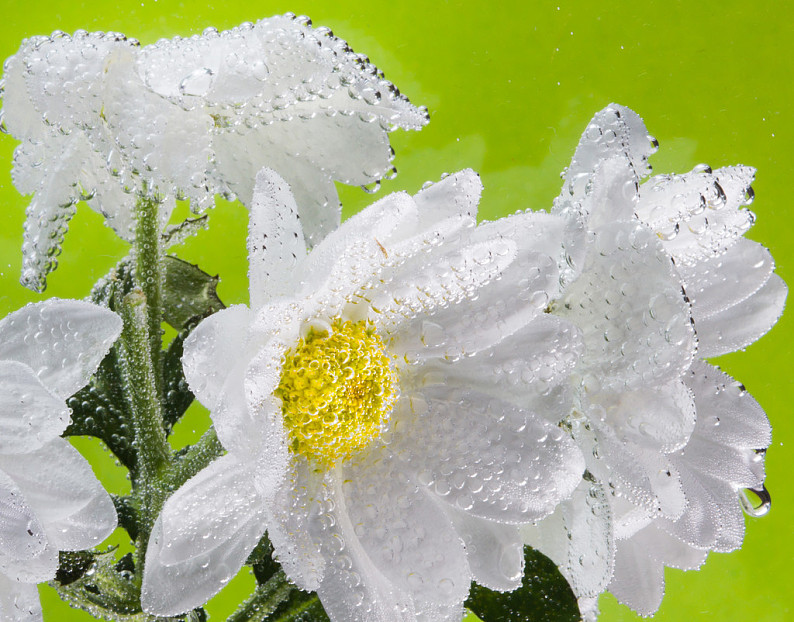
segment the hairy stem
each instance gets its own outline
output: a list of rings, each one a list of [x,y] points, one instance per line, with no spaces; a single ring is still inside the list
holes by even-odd
[[[155,196],[140,196],[136,204],[136,227],[133,253],[135,264],[134,283],[146,296],[149,342],[148,346],[154,366],[156,388],[162,390],[162,363],[161,359],[163,303],[163,282],[162,253],[160,239],[160,219],[159,210],[161,201]]]
[[[228,618],[226,622],[261,622],[267,619],[288,596],[294,587],[288,580],[284,571],[277,571],[266,583],[257,586],[253,594]]]

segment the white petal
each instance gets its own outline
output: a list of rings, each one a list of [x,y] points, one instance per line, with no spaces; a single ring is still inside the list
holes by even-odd
[[[763,410],[756,400],[738,382],[718,369],[702,361],[696,361],[685,380],[695,395],[697,411],[697,421],[695,432],[697,436],[728,447],[754,449],[765,449],[771,442],[771,427]]]
[[[323,496],[318,495],[318,505],[309,516],[309,527],[314,540],[319,545],[320,553],[326,561],[323,575],[317,590],[322,605],[332,622],[409,622],[415,619],[414,605],[410,594],[385,577],[360,544],[344,504],[344,496],[335,477],[326,478],[326,489]]]
[[[728,552],[740,548],[744,534],[744,519],[735,488],[729,484],[687,469],[685,464],[681,464],[680,469],[681,482],[689,504],[682,516],[674,521],[664,521],[660,523],[666,531],[693,547],[724,552]]]
[[[568,287],[564,296],[555,306],[554,313],[578,325],[583,332],[586,350],[582,360],[583,373],[589,373],[606,388],[619,391],[674,381],[688,369],[694,354],[694,335],[690,320],[689,308],[681,292],[681,284],[668,255],[661,249],[658,239],[648,230],[638,225],[617,222],[599,229],[589,249],[585,267],[580,277]]]
[[[4,575],[12,580],[24,583],[39,583],[51,580],[55,577],[59,564],[59,550],[49,542],[43,550],[33,557],[22,559],[15,559],[0,552],[0,576]]]
[[[568,496],[578,483],[584,468],[583,458],[573,442],[556,426],[531,413],[481,394],[443,387],[428,387],[421,395],[416,393],[409,399],[402,400],[394,412],[394,430],[389,438],[389,448],[414,471],[416,478],[446,502],[476,516],[508,523],[526,523],[549,514],[560,500]]]
[[[241,462],[235,454],[228,454],[219,458],[190,479],[167,500],[159,517],[162,531],[162,543],[158,557],[158,563],[169,566],[186,562],[193,558],[210,554],[217,548],[227,544],[231,534],[239,532],[249,520],[260,512],[264,502],[254,486],[255,475],[252,466]]]
[[[707,168],[699,167],[685,175],[666,175],[653,178],[641,186],[637,215],[659,235],[668,251],[679,265],[689,265],[707,258],[720,255],[751,227],[755,218],[752,212],[742,208],[747,202],[747,195],[755,172],[753,168],[737,166],[718,169],[713,173]]]
[[[684,281],[687,296],[692,304],[692,312],[696,325],[701,321],[744,301],[757,292],[768,280],[774,268],[774,262],[768,250],[761,245],[745,238],[739,238],[724,254],[698,262],[691,266],[680,266],[679,271]]]
[[[654,389],[648,388],[613,393],[602,391],[591,398],[591,417],[596,417],[609,426],[620,440],[663,453],[669,453],[685,446],[695,428],[696,420],[696,411],[694,398],[689,388],[680,379]]]
[[[464,300],[476,297],[482,287],[501,277],[516,256],[516,243],[508,239],[495,239],[491,241],[455,247],[454,252],[443,254],[439,253],[426,257],[416,257],[414,261],[406,262],[369,300],[372,312],[371,317],[378,326],[388,332],[403,322]]]
[[[419,220],[417,229],[421,230],[430,226],[434,223],[450,217],[461,215],[476,218],[478,205],[482,192],[482,183],[478,174],[471,169],[466,169],[448,176],[439,181],[424,188],[413,197],[419,210]]]
[[[277,490],[273,501],[266,509],[268,513],[268,535],[273,546],[277,559],[292,582],[301,589],[308,591],[316,591],[323,575],[326,563],[321,554],[320,546],[312,539],[309,528],[310,515],[323,511],[322,502],[324,495],[317,492],[319,485],[313,467],[304,459],[297,457],[290,463],[290,470],[283,485]]]
[[[0,552],[14,559],[25,560],[31,559],[42,553],[47,545],[47,539],[43,528],[33,510],[27,502],[21,490],[10,477],[0,470]]]
[[[604,484],[582,480],[570,498],[562,501],[553,514],[533,526],[521,527],[525,542],[543,553],[555,562],[571,586],[574,593],[578,598],[596,597],[605,590],[612,576],[615,551],[612,523],[612,514]]]
[[[54,396],[50,393],[27,365],[18,362],[5,360],[0,362],[0,383],[2,387],[0,394],[0,454],[26,453],[40,448],[48,441],[59,436],[68,425],[70,420],[70,413],[63,400]]]
[[[646,159],[656,150],[655,140],[649,136],[646,127],[638,115],[629,109],[615,104],[611,104],[595,115],[583,133],[571,163],[564,175],[564,184],[560,195],[554,202],[554,212],[582,214],[582,203],[585,199],[595,171],[603,161],[613,158],[625,159],[633,171],[636,182],[651,171]]]
[[[344,478],[341,488],[346,516],[339,519],[344,523],[348,521],[354,532],[347,535],[355,539],[372,564],[399,590],[410,594],[412,598],[448,605],[462,602],[468,593],[471,578],[466,560],[464,545],[446,514],[424,489],[409,479],[409,474],[399,462],[391,459],[387,447],[386,451],[373,451],[358,459],[352,459],[343,467]]]
[[[252,514],[248,521],[235,530],[228,526],[217,536],[225,540],[209,552],[190,558],[180,563],[169,565],[163,563],[161,557],[169,542],[164,538],[161,518],[155,522],[147,551],[141,597],[141,603],[145,612],[160,616],[170,616],[186,612],[205,603],[220,590],[235,576],[266,530],[264,510],[260,507],[259,511]]]
[[[147,89],[138,75],[136,67],[137,50],[118,49],[109,55],[105,64],[103,88],[103,113],[108,132],[120,154],[118,172],[127,183],[140,191],[151,192],[144,184],[149,183],[157,193],[172,195],[180,191],[190,198],[194,209],[209,206],[215,189],[209,183],[209,169],[212,160],[211,139],[213,119],[202,111],[183,109]]]
[[[85,385],[121,332],[122,324],[120,317],[109,310],[87,302],[72,300],[49,299],[43,302],[29,304],[0,321],[0,359],[19,361],[29,366],[49,390],[64,400]]]
[[[514,590],[521,586],[524,564],[523,542],[518,527],[477,518],[448,505],[446,511],[452,520],[456,530],[465,543],[467,557],[473,581],[490,589],[503,592]]]
[[[779,276],[773,274],[762,288],[747,300],[728,309],[698,322],[695,327],[698,335],[698,356],[705,358],[718,356],[744,348],[756,341],[772,328],[782,313],[787,295],[787,286]]]
[[[33,584],[16,582],[0,573],[0,618],[7,622],[43,622],[43,616],[37,586]]]
[[[210,316],[199,324],[184,343],[183,367],[188,384],[196,396],[210,411],[216,431],[221,442],[226,449],[257,454],[266,438],[265,424],[258,419],[259,410],[250,408],[245,385],[245,377],[252,358],[262,351],[261,339],[254,336],[251,326],[252,314],[245,305],[235,305]],[[273,385],[273,380],[263,389],[269,394],[278,384],[277,374]],[[273,404],[259,404],[259,408],[267,406],[268,412],[272,411]]]
[[[578,362],[582,348],[581,333],[572,323],[548,314],[540,314],[525,326],[502,341],[473,355],[449,361],[450,348],[443,357],[427,360],[417,367],[418,381],[422,385],[440,383],[467,387],[524,406],[539,393],[544,394],[566,379]],[[424,359],[432,348],[427,348],[417,353]],[[429,322],[425,320],[425,336],[429,333],[428,326]]]
[[[685,570],[693,570],[698,568],[705,562],[708,552],[691,547],[657,527],[657,524],[651,524],[632,537],[635,543],[643,547],[650,558],[667,566]]]
[[[0,455],[0,466],[17,484],[44,527],[49,541],[59,550],[83,550],[99,544],[110,535],[117,525],[116,511],[111,499],[94,474],[88,462],[64,439],[56,438],[39,450],[25,454],[10,456]]]
[[[639,614],[647,616],[657,612],[664,594],[664,567],[661,562],[657,562],[648,557],[646,549],[638,539],[633,538],[618,542],[615,560],[615,570],[614,575],[607,589],[614,594],[620,602],[627,605]]]
[[[247,357],[241,356],[248,342],[251,313],[246,305],[233,305],[214,314],[203,320],[191,333],[185,341],[182,361],[186,379],[191,390],[199,401],[209,409],[214,410],[222,396],[227,380],[239,368],[238,361]]]
[[[257,175],[249,224],[248,243],[251,307],[257,309],[271,299],[295,292],[295,267],[306,257],[306,246],[295,200],[286,182],[276,172],[269,169],[262,169]]]

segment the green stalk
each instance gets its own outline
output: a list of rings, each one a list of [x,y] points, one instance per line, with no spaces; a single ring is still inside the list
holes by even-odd
[[[288,596],[294,587],[288,580],[283,571],[277,571],[266,583],[257,586],[253,594],[228,618],[226,622],[264,622]]]
[[[174,491],[218,457],[223,453],[224,449],[217,437],[214,427],[210,427],[195,444],[191,446],[185,454],[172,462],[171,466],[163,477],[164,488],[170,491]]]
[[[154,367],[156,387],[161,392],[163,382],[161,352],[162,347],[163,281],[162,256],[160,238],[160,225],[159,208],[161,201],[155,196],[139,196],[135,207],[136,215],[136,227],[133,251],[135,264],[134,283],[145,295],[147,306],[147,317],[149,341],[148,347]]]

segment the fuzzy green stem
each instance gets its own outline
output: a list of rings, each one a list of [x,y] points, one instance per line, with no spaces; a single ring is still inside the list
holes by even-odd
[[[171,451],[164,432],[160,396],[155,377],[156,373],[151,354],[146,296],[137,288],[124,297],[121,307],[121,313],[124,324],[119,357],[126,395],[131,407],[135,436],[137,464],[134,490],[140,501],[141,523],[136,549],[141,563],[143,559],[151,529],[162,506],[164,493],[156,484],[171,462]]]
[[[148,347],[151,353],[154,369],[157,390],[163,389],[161,351],[162,346],[163,284],[162,253],[160,239],[160,220],[159,209],[161,201],[155,196],[140,196],[136,204],[136,227],[133,251],[135,266],[134,281],[136,286],[140,288],[146,297],[149,341]]]
[[[277,571],[266,583],[257,586],[253,594],[228,618],[226,622],[264,622],[288,596],[294,587],[289,581],[283,571]]]
[[[183,456],[173,462],[163,479],[164,488],[174,491],[223,453],[224,449],[218,439],[214,428],[210,427],[195,444],[191,446]]]

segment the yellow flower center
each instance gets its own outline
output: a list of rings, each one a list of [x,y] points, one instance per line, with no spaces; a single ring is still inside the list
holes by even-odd
[[[311,330],[286,357],[276,395],[282,400],[284,423],[290,437],[291,450],[327,466],[333,466],[336,460],[350,455],[361,449],[379,435],[396,399],[397,382],[382,340],[375,332],[372,324],[364,321],[354,322],[335,319],[329,332]]]

